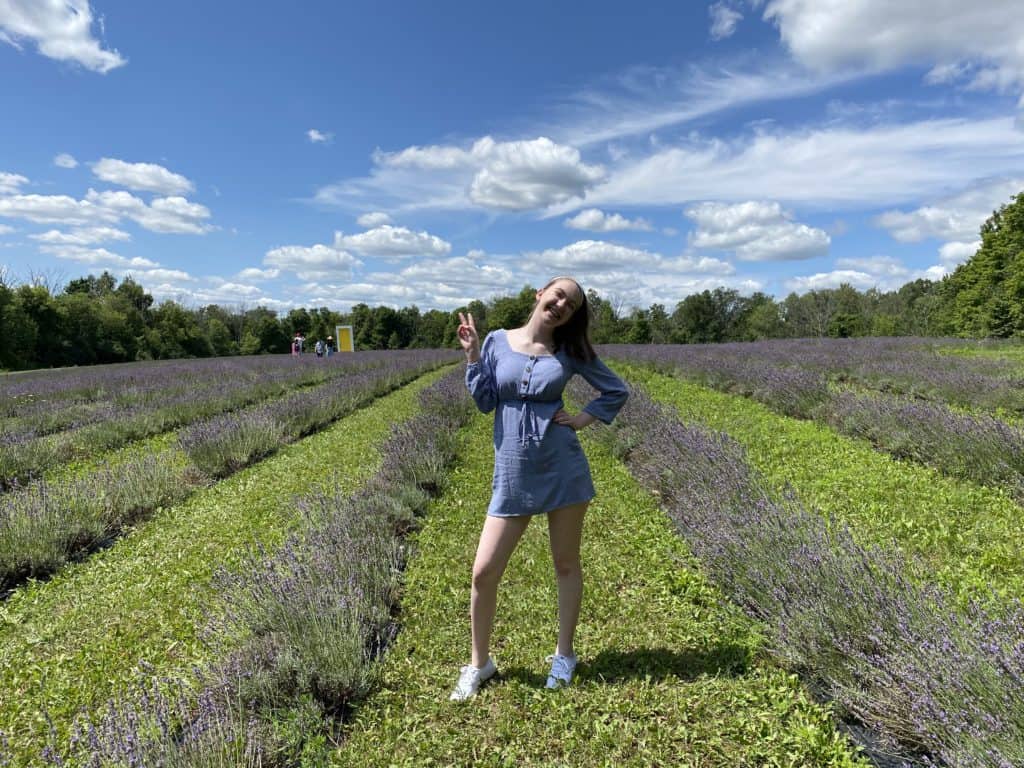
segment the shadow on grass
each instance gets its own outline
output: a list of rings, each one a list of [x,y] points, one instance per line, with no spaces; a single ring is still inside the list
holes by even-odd
[[[606,650],[591,658],[582,657],[578,670],[577,682],[613,683],[634,679],[659,681],[668,678],[684,681],[691,681],[706,675],[738,677],[748,672],[752,658],[750,647],[740,644],[724,643],[705,649],[640,648],[628,651]],[[508,681],[515,680],[528,687],[544,687],[547,677],[547,669],[511,667],[500,669],[500,679]]]
[[[747,672],[751,662],[751,651],[748,646],[731,643],[723,643],[707,648],[640,648],[627,651],[604,650],[591,659],[584,659],[580,667],[580,679],[608,682],[616,682],[631,679],[648,679],[659,681],[669,677],[685,681],[689,681],[707,675],[740,676]]]

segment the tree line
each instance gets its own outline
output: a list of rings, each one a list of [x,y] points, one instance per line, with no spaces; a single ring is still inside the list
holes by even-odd
[[[472,312],[481,330],[521,325],[531,312],[536,288],[525,285],[519,293],[471,303],[452,312],[356,304],[348,313],[324,308],[297,308],[281,315],[267,308],[187,307],[171,300],[157,304],[131,277],[119,281],[109,273],[75,279],[56,292],[39,281],[15,285],[0,271],[0,368],[12,369],[122,362],[138,360],[288,352],[295,333],[303,333],[309,345],[334,334],[335,325],[353,325],[357,349],[386,349],[455,347],[459,310]],[[616,301],[588,291],[594,343],[703,343],[781,338],[919,335],[1005,338],[1024,335],[1024,191],[992,215],[981,228],[982,243],[976,254],[941,281],[914,280],[893,291],[860,291],[849,285],[790,295],[780,301],[762,292],[747,296],[723,287],[688,295],[671,308],[659,304],[626,310]]]

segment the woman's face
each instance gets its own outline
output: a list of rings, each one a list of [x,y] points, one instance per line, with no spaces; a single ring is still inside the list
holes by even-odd
[[[541,320],[550,326],[557,327],[566,324],[583,301],[579,287],[574,281],[567,279],[559,279],[537,293],[537,305],[535,311],[540,313]]]

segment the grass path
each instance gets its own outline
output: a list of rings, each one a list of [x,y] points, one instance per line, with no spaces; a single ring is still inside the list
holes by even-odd
[[[387,435],[391,424],[409,417],[418,410],[418,392],[447,372],[447,366],[424,376],[308,438],[282,447],[277,453],[141,523],[110,548],[61,571],[49,581],[26,585],[0,606],[0,730],[6,732],[16,751],[37,740],[44,727],[43,707],[63,726],[80,707],[94,707],[129,684],[140,659],[152,664],[158,673],[190,668],[211,653],[199,637],[209,608],[217,603],[211,578],[217,566],[231,566],[248,547],[257,543],[273,548],[295,521],[294,498],[336,475],[342,489],[352,491],[376,469],[379,459],[375,448]]]
[[[668,765],[679,766],[849,766],[857,764],[824,709],[810,703],[796,679],[758,659],[756,630],[707,584],[650,495],[637,486],[624,467],[598,445],[587,446],[599,495],[589,511],[584,537],[585,599],[576,648],[582,660],[575,687],[554,693],[543,688],[547,670],[543,657],[552,652],[556,631],[556,593],[543,517],[533,521],[511,563],[500,592],[494,652],[502,676],[484,687],[476,700],[459,706],[446,700],[462,663],[468,659],[468,607],[470,570],[489,488],[493,451],[490,442],[490,417],[479,417],[466,431],[465,446],[444,495],[435,500],[417,537],[402,599],[402,631],[384,659],[383,689],[358,708],[333,763],[342,766]]]
[[[725,394],[634,365],[615,362],[615,368],[632,382],[643,385],[654,399],[676,408],[683,421],[696,422],[727,433],[746,447],[749,461],[778,489],[788,484],[807,505],[834,514],[867,541],[884,542],[895,540],[904,550],[922,558],[929,574],[964,594],[993,585],[1002,595],[1017,595],[1024,586],[1024,553],[1018,545],[1024,536],[1024,517],[1019,506],[1005,492],[945,476],[937,470],[878,452],[866,441],[844,436],[821,424],[784,417],[745,397]]]

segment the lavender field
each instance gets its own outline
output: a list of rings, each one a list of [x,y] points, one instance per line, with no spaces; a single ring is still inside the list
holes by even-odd
[[[462,662],[469,567],[489,482],[489,416],[476,414],[464,390],[458,354],[445,351],[365,353],[323,361],[259,358],[148,364],[4,378],[4,474],[0,511],[0,765],[317,765],[450,764],[452,744],[499,764],[568,764],[1024,766],[1024,569],[1020,505],[1024,497],[1024,369],[1016,352],[950,340],[866,339],[685,346],[607,346],[599,353],[630,382],[634,394],[614,425],[585,431],[598,495],[586,535],[588,580],[579,683],[560,700],[538,695],[529,660],[550,651],[533,630],[550,621],[549,555],[539,526],[510,567],[510,611],[523,617],[497,630],[517,639],[498,649],[509,673],[482,693],[484,708],[452,708],[445,698],[452,671]],[[586,403],[589,389],[577,380],[572,403]]]

